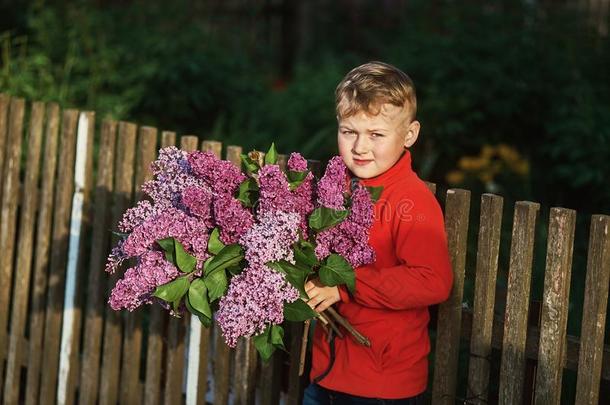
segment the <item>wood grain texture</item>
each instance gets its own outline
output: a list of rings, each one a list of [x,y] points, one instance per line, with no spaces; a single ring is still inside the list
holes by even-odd
[[[537,203],[520,201],[515,204],[511,245],[507,295],[500,375],[500,383],[499,404],[521,404],[523,396],[525,365],[525,352],[530,291],[536,220],[540,205]]]
[[[432,404],[453,404],[455,400],[461,321],[464,278],[470,203],[470,192],[462,189],[449,189],[447,193],[445,208],[445,220],[448,248],[453,270],[454,278],[452,290],[448,300],[439,304],[438,313],[435,362],[435,371],[433,379],[432,398]]]
[[[592,215],[588,251],[587,267],[581,336],[581,343],[578,367],[576,398],[576,404],[598,404],[599,398],[600,376],[604,374],[606,379],[610,379],[610,348],[604,349],[605,325],[607,314],[608,292],[610,280],[610,216],[604,215]],[[605,367],[606,373],[602,372]]]
[[[473,404],[486,404],[488,400],[488,390],[490,366],[490,359],[492,348],[492,332],[494,317],[495,294],[498,264],[503,204],[503,197],[491,194],[482,194],[481,202],[476,267],[476,276],[474,300],[473,326],[470,341],[470,352],[468,384],[467,396]]]

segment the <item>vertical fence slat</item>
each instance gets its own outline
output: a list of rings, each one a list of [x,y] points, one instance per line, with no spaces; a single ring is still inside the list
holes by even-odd
[[[80,348],[80,329],[82,312],[80,298],[81,286],[86,268],[84,248],[86,244],[85,240],[89,232],[91,214],[90,209],[90,193],[93,171],[93,142],[95,123],[95,116],[93,112],[80,112],[78,123],[74,175],[74,190],[70,220],[70,230],[62,322],[61,327],[60,354],[57,395],[57,403],[61,405],[71,405],[74,401],[74,391],[78,374],[78,365],[77,360]]]
[[[8,137],[3,176],[4,180],[0,216],[0,252],[0,285],[4,286],[0,291],[0,308],[4,308],[0,313],[0,364],[3,364],[7,353],[7,326],[9,302],[13,270],[13,261],[17,220],[17,208],[20,198],[19,191],[20,187],[19,182],[20,162],[23,133],[23,124],[25,109],[25,101],[21,99],[12,99],[10,103]],[[4,368],[0,366],[0,381],[4,380],[3,372]]]
[[[541,405],[560,404],[562,375],[565,362],[566,340],[566,330],[568,313],[569,293],[576,215],[576,211],[560,208],[552,208],[550,214],[543,299],[541,319],[540,341],[539,346],[535,393],[535,403]]]
[[[106,277],[103,273],[104,266],[109,243],[110,211],[111,195],[113,187],[113,174],[117,125],[115,121],[106,120],[102,123],[96,185],[94,200],[95,204],[92,229],[93,229],[90,257],[89,276],[87,283],[87,305],[84,329],[83,358],[80,372],[79,399],[80,404],[96,403],[98,394],[100,369],[102,326],[106,285]]]
[[[10,102],[10,97],[6,94],[0,92],[0,202],[2,201],[3,189],[3,170],[6,152],[8,145],[8,140],[7,136],[8,132],[7,121]]]
[[[499,404],[521,404],[523,395],[525,364],[525,350],[528,320],[530,290],[535,234],[535,228],[537,215],[540,205],[537,203],[520,201],[515,204],[510,256],[506,305],[500,374]]]
[[[136,124],[120,121],[117,143],[117,149],[115,165],[115,177],[114,198],[112,210],[112,229],[116,229],[117,225],[126,209],[130,206],[132,200],[136,136]],[[119,375],[121,360],[121,341],[122,333],[121,314],[106,306],[106,313],[103,343],[101,380],[100,385],[100,405],[115,405],[120,392]],[[109,279],[109,286],[108,291],[115,286],[120,274],[113,274]]]
[[[587,270],[581,334],[581,342],[578,365],[578,371],[576,391],[576,404],[598,404],[604,346],[604,339],[610,275],[610,216],[604,215],[592,215],[588,249]]]
[[[235,395],[234,399],[236,405],[249,405],[254,404],[255,398],[256,379],[257,353],[254,344],[253,339],[239,339],[235,352],[234,373],[234,379],[233,388]],[[238,167],[241,165],[241,159],[242,147],[233,145],[229,145],[226,149],[226,160],[230,161]]]
[[[37,221],[36,244],[34,255],[33,284],[30,313],[27,376],[26,405],[33,405],[38,403],[39,385],[41,375],[42,347],[44,320],[46,306],[45,301],[47,286],[47,268],[49,264],[49,251],[51,244],[54,192],[56,179],[57,157],[59,138],[60,110],[58,104],[52,103],[47,108],[47,120],[45,136],[45,152]]]
[[[147,341],[146,374],[144,394],[144,403],[152,405],[157,405],[161,403],[161,372],[163,365],[163,360],[164,342],[167,320],[167,312],[158,305],[153,305],[150,310],[150,320],[149,333]],[[175,146],[176,140],[175,132],[163,131],[161,137],[161,148],[169,146]]]
[[[137,404],[141,402],[141,393],[139,387],[139,378],[141,361],[142,339],[142,313],[145,309],[143,308],[134,312],[125,313],[125,318],[123,344],[121,390],[120,402],[123,404]],[[134,197],[133,205],[142,198],[141,185],[147,180],[153,177],[149,170],[149,165],[153,161],[156,147],[157,132],[155,128],[147,127],[143,127],[139,129],[136,151]]]
[[[18,402],[22,357],[23,343],[30,282],[36,209],[38,201],[38,181],[40,173],[40,157],[42,145],[45,105],[36,101],[32,106],[30,122],[29,136],[27,148],[27,165],[23,193],[28,197],[23,199],[19,223],[19,237],[17,259],[15,270],[15,281],[13,294],[8,359],[6,369],[6,376],[4,388],[4,403],[10,404]]]
[[[164,404],[170,405],[183,403],[182,394],[182,387],[184,372],[185,337],[187,326],[190,322],[189,314],[185,314],[182,318],[170,318],[169,322],[167,362]],[[182,136],[180,140],[180,149],[190,152],[197,149],[199,139],[195,136]]]
[[[470,347],[468,386],[467,396],[473,404],[486,404],[488,400],[488,390],[490,366],[492,347],[492,332],[494,315],[495,292],[498,263],[503,205],[503,197],[491,194],[482,194],[481,199],[480,219],[477,251],[476,274],[472,328]]]
[[[432,404],[453,404],[455,400],[459,347],[461,328],[462,300],[464,280],[470,201],[470,192],[462,189],[449,189],[447,193],[445,207],[445,224],[447,236],[448,247],[453,270],[454,280],[451,294],[447,301],[439,305],[436,342],[436,346],[432,399]]]
[[[62,132],[60,148],[60,158],[58,164],[57,185],[54,204],[53,231],[53,237],[48,281],[42,364],[42,371],[39,402],[45,402],[56,395],[60,345],[60,332],[67,260],[68,244],[71,209],[74,186],[74,173],[76,130],[78,115],[78,110],[69,109],[63,111],[62,124]]]

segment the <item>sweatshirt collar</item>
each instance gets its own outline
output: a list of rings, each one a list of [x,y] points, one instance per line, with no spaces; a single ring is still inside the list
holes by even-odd
[[[411,164],[411,155],[409,150],[407,148],[397,162],[388,170],[375,177],[367,179],[360,179],[360,183],[366,186],[371,186],[375,187],[388,185],[402,179],[409,177],[414,173]]]

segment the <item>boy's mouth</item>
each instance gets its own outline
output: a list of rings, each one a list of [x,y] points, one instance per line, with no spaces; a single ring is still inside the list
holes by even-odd
[[[368,160],[356,159],[354,158],[353,160],[356,165],[358,165],[362,166],[367,164],[371,162],[372,162],[372,160]]]

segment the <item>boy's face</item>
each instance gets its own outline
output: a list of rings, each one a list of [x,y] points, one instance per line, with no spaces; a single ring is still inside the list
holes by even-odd
[[[371,115],[363,111],[357,113],[349,117],[339,118],[338,141],[339,152],[347,166],[355,176],[365,179],[376,177],[391,168],[402,156],[405,147],[409,147],[416,141],[420,126],[419,122],[415,121],[409,122],[409,115],[406,109],[387,103],[382,105],[380,112],[376,115]]]

